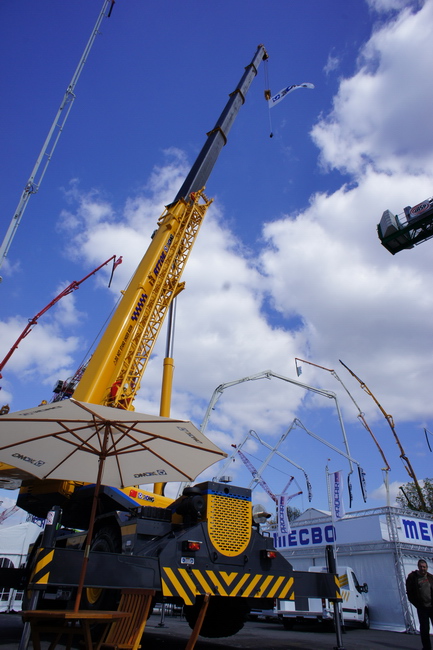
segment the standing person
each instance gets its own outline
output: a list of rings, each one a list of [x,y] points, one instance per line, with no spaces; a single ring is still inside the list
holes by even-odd
[[[429,630],[431,621],[433,625],[433,575],[428,572],[428,567],[427,562],[423,559],[418,560],[418,570],[412,571],[408,576],[406,582],[406,590],[409,601],[416,607],[418,615],[422,645],[422,650],[431,650],[431,644]]]

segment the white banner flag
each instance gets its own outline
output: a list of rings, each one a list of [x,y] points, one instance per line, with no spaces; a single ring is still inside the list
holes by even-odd
[[[314,85],[311,83],[304,83],[300,84],[294,84],[283,89],[268,100],[268,103],[270,107],[274,106],[282,100],[286,95],[299,88],[305,88],[314,89]]]
[[[332,515],[334,519],[338,519],[344,517],[343,490],[343,477],[341,471],[337,471],[330,475],[331,485],[331,499]]]
[[[290,534],[291,529],[287,513],[287,507],[289,499],[286,495],[278,495],[278,511],[277,515],[278,525],[278,535],[280,536]]]

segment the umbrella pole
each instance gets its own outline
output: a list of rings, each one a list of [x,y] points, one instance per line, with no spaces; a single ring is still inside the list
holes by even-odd
[[[80,574],[77,591],[74,608],[74,612],[78,612],[84,585],[84,583],[90,551],[91,543],[93,535],[94,524],[96,516],[97,505],[100,487],[101,484],[108,436],[109,425],[107,423],[105,427],[103,446],[102,452],[99,458],[98,474],[93,497],[88,530],[87,535],[83,561]]]

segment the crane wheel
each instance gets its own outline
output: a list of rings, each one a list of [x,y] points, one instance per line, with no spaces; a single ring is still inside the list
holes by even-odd
[[[249,605],[242,598],[220,597],[211,597],[203,624],[199,636],[211,638],[227,637],[235,634],[242,629],[250,611]],[[203,603],[203,597],[198,596],[195,603],[191,606],[184,606],[184,614],[189,626],[193,629]]]
[[[104,610],[115,610],[117,607],[117,602],[119,598],[119,591],[115,589],[87,588],[83,591],[81,606],[83,609]],[[101,528],[95,535],[91,545],[91,551],[96,552],[100,552],[117,553],[121,552],[121,543],[118,531],[113,526],[107,526]]]

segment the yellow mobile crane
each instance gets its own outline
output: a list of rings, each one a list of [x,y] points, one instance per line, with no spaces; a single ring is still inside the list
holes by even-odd
[[[161,495],[162,489],[147,494],[134,487],[123,491],[102,485],[81,606],[99,609],[112,607],[118,588],[139,587],[155,591],[159,599],[183,605],[186,618],[193,628],[205,601],[210,597],[201,631],[204,637],[230,636],[240,630],[251,605],[264,609],[272,607],[275,598],[316,597],[339,599],[339,587],[334,575],[294,571],[290,563],[274,548],[272,538],[261,533],[259,523],[254,521],[250,489],[211,481],[186,488],[175,502]],[[145,368],[168,308],[182,287],[180,277],[210,202],[204,194],[204,187],[260,63],[268,54],[261,44],[225,107],[179,192],[160,218],[156,232],[107,329],[76,387],[74,399],[131,410]],[[41,591],[38,607],[53,607],[53,600],[65,607],[72,601],[78,582],[93,486],[66,481],[37,481],[33,479],[24,482],[17,504],[35,516],[45,517],[53,505],[63,508],[62,527],[56,537],[54,552],[31,556],[23,583],[31,589]]]

